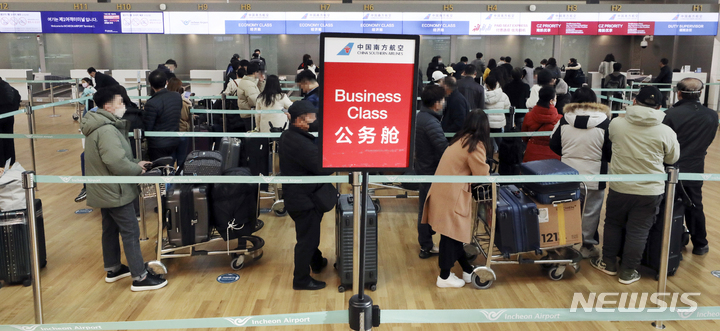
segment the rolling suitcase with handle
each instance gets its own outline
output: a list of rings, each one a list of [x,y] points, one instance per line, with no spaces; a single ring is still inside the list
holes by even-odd
[[[240,162],[241,146],[241,139],[237,138],[227,137],[222,137],[220,144],[220,153],[222,157],[222,170],[223,172],[231,168],[239,167]]]
[[[197,176],[219,176],[222,172],[222,163],[223,159],[221,153],[217,151],[202,151],[196,150],[189,153],[183,165],[182,175]]]
[[[21,283],[26,286],[31,285],[31,253],[29,239],[29,231],[27,213],[26,209],[21,210],[7,211],[0,212],[0,279],[7,284],[16,284]],[[43,213],[41,200],[35,199],[36,225],[38,240],[38,252],[40,265],[41,269],[47,265]]]
[[[542,204],[549,204],[559,201],[574,201],[580,199],[580,182],[538,182],[536,183],[525,183],[521,186],[527,194],[535,199]],[[522,175],[579,175],[578,171],[557,159],[547,159],[522,163],[520,169]]]
[[[539,253],[540,247],[540,236],[537,205],[527,196],[514,185],[507,185],[498,188],[498,193],[496,217],[497,217],[495,244],[502,253],[506,255],[515,253],[535,251]]]
[[[677,195],[674,201],[674,205],[671,229],[671,236],[669,244],[668,276],[673,276],[678,269],[682,258],[683,237],[685,232],[684,222],[684,213],[685,207],[681,198]],[[657,276],[660,269],[662,244],[663,240],[664,224],[664,212],[665,200],[664,198],[660,206],[656,221],[650,230],[641,262],[641,264],[646,266],[655,271]]]
[[[336,262],[335,267],[340,277],[341,284],[338,288],[339,292],[342,292],[353,287],[353,240],[354,236],[353,221],[353,195],[340,195],[336,209]],[[377,228],[377,214],[371,199],[368,195],[367,200],[368,217],[367,217],[365,257],[365,286],[375,291],[377,282],[378,259],[377,244],[378,237]]]
[[[167,234],[169,243],[177,247],[195,244],[208,241],[211,229],[209,225],[210,213],[210,209],[208,205],[208,185],[174,184],[168,190],[165,207],[165,217],[167,228]]]

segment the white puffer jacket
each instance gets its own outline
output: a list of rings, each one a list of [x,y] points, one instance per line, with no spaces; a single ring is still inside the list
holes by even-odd
[[[610,109],[606,106],[598,103],[570,103],[565,106],[565,112],[563,117],[555,126],[550,142],[550,147],[554,152],[562,157],[561,161],[574,168],[582,175],[608,174],[608,163],[611,157],[612,149],[608,129],[611,117]],[[586,182],[588,189],[593,190],[604,189],[606,183]]]
[[[486,87],[485,96],[485,109],[491,110],[504,109],[508,109],[511,107],[511,103],[508,97],[498,85],[494,90],[488,90]],[[490,128],[494,129],[498,129],[502,128],[506,125],[506,121],[505,114],[499,113],[493,114],[487,114],[490,124]]]

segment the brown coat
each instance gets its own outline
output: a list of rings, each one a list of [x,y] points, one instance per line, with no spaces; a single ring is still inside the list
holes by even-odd
[[[469,183],[433,183],[426,199],[421,223],[429,223],[434,231],[458,241],[465,243],[470,243],[472,235],[472,226],[474,218],[471,211],[473,200]],[[468,153],[468,149],[462,146],[466,139],[464,139],[449,146],[444,153],[435,174],[436,176],[455,175],[462,175],[485,176],[489,175],[489,167],[486,162],[486,151],[483,143],[479,143],[475,151]]]

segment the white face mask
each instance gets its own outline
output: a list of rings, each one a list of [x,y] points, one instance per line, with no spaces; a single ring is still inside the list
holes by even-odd
[[[126,111],[126,107],[124,105],[119,108],[115,109],[115,116],[120,119],[123,117]]]
[[[82,87],[85,88],[87,88],[89,86],[88,83],[82,83]]]

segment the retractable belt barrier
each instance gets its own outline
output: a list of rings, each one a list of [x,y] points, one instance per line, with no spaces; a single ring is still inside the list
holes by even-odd
[[[0,119],[2,119],[25,113],[26,113],[26,109],[24,108],[22,109],[21,109],[3,114],[0,114]]]

